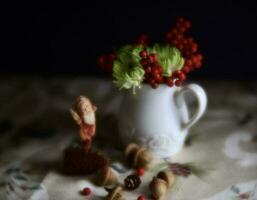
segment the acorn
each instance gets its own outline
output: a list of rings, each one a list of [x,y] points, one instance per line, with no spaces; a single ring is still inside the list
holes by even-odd
[[[157,174],[157,178],[161,179],[165,181],[167,183],[168,187],[170,187],[174,184],[175,180],[175,176],[171,171],[165,170],[166,171],[162,171]]]
[[[156,200],[160,200],[164,198],[166,194],[168,187],[168,186],[167,182],[162,179],[155,177],[153,177],[153,178],[149,186],[149,187],[151,191],[152,197]]]
[[[97,185],[102,186],[111,185],[117,182],[117,177],[112,170],[108,165],[106,165],[102,167],[98,170],[97,175],[96,183]]]
[[[108,200],[125,200],[125,197],[124,192],[121,186],[118,186],[113,189],[109,189],[107,190],[109,193],[105,199]]]
[[[125,152],[125,157],[128,162],[135,168],[142,168],[147,169],[149,168],[152,161],[153,160],[153,156],[151,152],[146,148],[145,147],[141,147],[134,143],[131,143],[126,147]]]

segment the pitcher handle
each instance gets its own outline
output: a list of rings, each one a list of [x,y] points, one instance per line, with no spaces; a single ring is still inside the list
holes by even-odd
[[[196,84],[190,84],[184,87],[179,91],[178,92],[175,97],[175,102],[178,107],[182,107],[182,103],[185,97],[184,95],[186,92],[190,92],[196,97],[197,101],[197,107],[196,111],[192,117],[188,122],[184,123],[182,123],[182,130],[186,130],[188,129],[196,123],[204,113],[206,109],[207,103],[207,97],[205,92],[203,89],[203,88]]]

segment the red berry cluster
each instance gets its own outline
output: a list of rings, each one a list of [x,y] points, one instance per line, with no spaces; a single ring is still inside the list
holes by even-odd
[[[155,54],[149,54],[146,49],[140,52],[140,54],[141,59],[140,63],[143,67],[145,71],[145,82],[150,84],[152,87],[153,88],[157,88],[159,84],[163,82],[163,79],[162,74],[163,70],[159,63],[158,64],[157,55]]]
[[[107,71],[111,72],[112,71],[113,63],[114,59],[115,61],[116,56],[113,52],[112,54],[104,55],[99,56],[97,60],[98,64],[98,65],[103,71]]]
[[[184,66],[182,70],[186,74],[192,71],[201,67],[202,65],[202,56],[198,51],[198,46],[197,44],[192,37],[186,37],[185,34],[191,27],[191,22],[183,18],[178,18],[178,19],[174,27],[169,30],[166,34],[166,38],[167,42],[173,46],[177,47],[181,52],[185,60],[185,62]]]
[[[142,58],[140,62],[143,67],[144,67],[145,73],[145,78],[144,82],[147,83],[149,83],[154,89],[158,87],[159,84],[164,83],[171,87],[175,84],[177,86],[181,86],[183,80],[184,81],[186,78],[186,76],[184,72],[182,71],[175,71],[172,75],[171,77],[166,77],[162,76],[163,70],[158,61],[157,55],[155,54],[148,54],[147,50],[144,50],[140,52],[140,57]]]

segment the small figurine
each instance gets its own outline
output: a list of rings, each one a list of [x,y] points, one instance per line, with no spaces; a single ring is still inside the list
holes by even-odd
[[[81,96],[77,97],[74,107],[70,109],[71,114],[76,123],[80,126],[80,137],[83,143],[83,146],[86,152],[90,150],[91,148],[92,138],[95,134],[96,127],[95,112],[97,108],[95,107],[87,97],[83,96]]]

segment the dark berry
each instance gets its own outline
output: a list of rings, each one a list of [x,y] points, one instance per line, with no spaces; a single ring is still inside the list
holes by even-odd
[[[141,56],[139,57],[145,58],[149,55],[148,54],[146,50],[142,50],[144,51],[141,51],[139,55]]]
[[[144,168],[138,168],[136,171],[139,176],[143,176],[145,172]]]
[[[186,79],[186,75],[184,73],[180,73],[178,76],[179,80],[184,81]]]
[[[152,63],[157,62],[157,55],[155,54],[150,54],[149,57],[149,58],[154,62]]]
[[[176,79],[175,84],[177,87],[182,85],[182,81],[178,80],[177,81]]]
[[[147,73],[150,73],[152,70],[153,69],[149,66],[148,65],[145,69],[146,74]]]
[[[184,73],[189,73],[190,71],[190,67],[188,66],[184,66],[182,70]]]
[[[139,200],[146,200],[146,198],[142,195],[141,195],[136,199]]]
[[[173,84],[173,79],[171,78],[167,78],[166,80],[166,84],[170,87],[171,87],[175,84]]]
[[[91,194],[91,189],[87,187],[85,188],[81,191],[81,194],[87,196]]]
[[[141,61],[140,59],[140,63],[142,66],[146,66],[148,64],[148,60],[146,59],[142,59]]]

